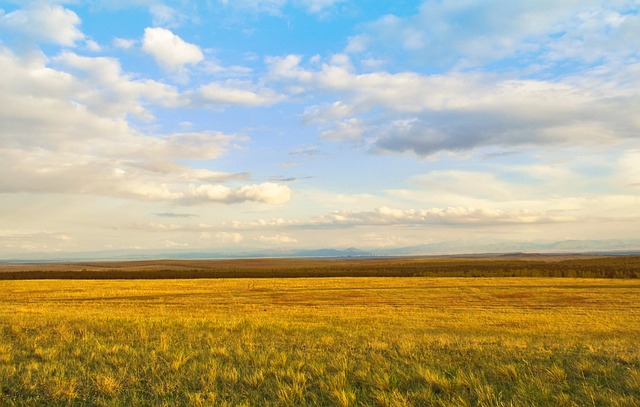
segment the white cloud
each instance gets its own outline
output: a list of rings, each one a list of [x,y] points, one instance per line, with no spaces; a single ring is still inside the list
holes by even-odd
[[[0,247],[3,251],[18,252],[29,252],[44,251],[53,252],[65,250],[67,251],[77,249],[77,243],[73,237],[67,234],[48,231],[26,231],[0,230]]]
[[[166,240],[164,244],[164,246],[169,248],[182,247],[187,247],[190,245],[187,243],[180,243],[169,240]]]
[[[381,207],[368,211],[360,211],[340,210],[313,220],[311,225],[326,226],[332,225],[339,226],[385,225],[423,225],[427,224],[438,225],[476,225],[513,224],[540,223],[570,222],[575,221],[575,217],[523,210],[509,212],[496,209],[489,209],[458,207],[400,210],[387,207]]]
[[[54,62],[77,75],[73,79],[80,88],[72,97],[97,114],[110,117],[117,117],[132,114],[140,118],[148,120],[153,119],[152,115],[145,106],[144,101],[167,107],[175,107],[182,103],[181,98],[175,87],[152,80],[135,80],[128,75],[122,72],[119,62],[115,58],[99,57],[85,57],[69,52],[63,52],[54,58]]]
[[[531,191],[531,185],[520,185],[516,183],[511,183],[499,180],[495,173],[472,171],[450,170],[437,170],[414,177],[415,182],[431,195],[448,195],[446,199],[453,201],[473,198],[486,200],[486,202],[511,202],[521,199],[525,199],[534,191]]]
[[[291,190],[287,186],[274,183],[261,183],[263,184],[247,185],[236,188],[231,188],[221,185],[207,185],[191,186],[184,197],[189,200],[206,202],[237,203],[247,201],[251,201],[269,204],[282,204],[288,202],[291,197]]]
[[[618,178],[624,187],[630,187],[640,191],[640,150],[631,150],[623,154],[619,160],[618,165]]]
[[[319,13],[337,4],[346,1],[344,0],[298,0],[298,2],[304,6],[310,13]]]
[[[355,114],[354,108],[340,101],[337,101],[327,105],[316,105],[308,107],[303,114],[303,121],[307,124],[318,124],[325,125]]]
[[[186,42],[169,30],[162,28],[146,28],[143,38],[143,50],[154,57],[158,63],[167,69],[173,71],[180,71],[186,64],[196,64],[204,59],[204,55],[198,46]]]
[[[217,0],[226,7],[249,11],[252,12],[263,13],[273,15],[280,15],[283,7],[287,4],[287,0]]]
[[[283,9],[289,5],[296,6],[305,9],[308,13],[315,14],[321,13],[346,0],[217,0],[226,7],[257,13],[262,13],[279,16],[282,15]]]
[[[605,32],[610,39],[612,31],[624,31],[619,14],[631,6],[622,2],[609,2],[605,4],[596,0],[555,2],[551,1],[523,2],[514,2],[507,0],[480,1],[428,0],[423,3],[416,15],[405,17],[387,15],[366,26],[361,36],[367,36],[369,40],[366,45],[368,50],[385,54],[396,54],[400,52],[408,52],[424,66],[438,68],[478,66],[493,60],[516,56],[522,58],[542,53],[553,52],[560,45],[565,53],[564,59],[575,56],[578,51],[581,57],[588,58],[588,51],[593,45],[597,54],[602,56],[603,45],[601,34]],[[616,47],[621,41],[607,41]]]
[[[299,225],[301,223],[296,221],[287,219],[279,218],[273,219],[260,219],[252,221],[234,221],[228,222],[229,226],[234,229],[246,229],[269,228],[275,228],[291,226]]]
[[[75,46],[77,42],[85,38],[84,34],[79,30],[80,18],[74,12],[59,5],[49,4],[45,2],[30,2],[27,7],[5,14],[0,9],[0,28],[8,31],[18,36],[40,43],[51,43],[71,47]]]
[[[190,94],[192,99],[192,103],[197,105],[214,106],[231,104],[236,105],[251,106],[255,107],[260,106],[269,106],[281,101],[284,97],[269,89],[253,89],[252,85],[246,82],[230,81],[223,83],[212,83],[202,86]]]
[[[292,194],[288,187],[274,183],[252,184],[232,188],[219,184],[229,181],[247,180],[248,174],[233,174],[192,167],[180,161],[209,160],[223,156],[233,144],[243,142],[243,137],[210,131],[156,135],[146,135],[130,127],[125,117],[130,113],[142,115],[145,110],[140,100],[171,106],[175,104],[176,94],[174,89],[153,81],[135,81],[123,74],[117,61],[107,58],[89,58],[63,52],[55,61],[75,71],[77,76],[47,67],[45,58],[38,54],[20,58],[0,46],[0,62],[4,70],[0,80],[0,158],[4,168],[0,176],[0,193],[48,193],[94,195],[140,200],[198,203],[211,202],[236,203],[248,201],[275,204],[287,202]]]
[[[152,4],[149,10],[152,16],[152,22],[155,27],[175,27],[179,25],[185,18],[179,11],[175,9],[164,4]]]
[[[326,139],[345,141],[357,141],[361,140],[366,130],[362,120],[355,118],[352,118],[338,122],[333,128],[320,132],[320,136]]]
[[[338,123],[333,129],[321,128],[324,135],[339,139],[352,138],[363,135],[362,129],[366,128],[377,150],[392,152],[412,152],[423,157],[440,151],[468,150],[484,146],[535,146],[583,144],[597,145],[635,136],[640,129],[636,113],[628,107],[639,103],[637,94],[628,94],[628,76],[621,75],[619,84],[606,81],[596,75],[585,75],[581,79],[567,78],[563,81],[516,79],[493,74],[455,72],[448,74],[425,75],[411,72],[392,73],[384,72],[357,74],[339,65],[325,64],[318,70],[305,69],[299,56],[290,55],[283,57],[269,59],[270,75],[294,92],[324,92],[332,94],[355,112],[358,116]],[[308,110],[306,122],[313,122],[327,114],[317,110]]]
[[[264,243],[277,244],[283,244],[296,243],[299,241],[296,239],[285,235],[281,235],[267,236],[261,235],[256,239],[259,241]]]
[[[102,47],[96,42],[92,40],[87,39],[85,42],[85,48],[90,51],[93,52],[98,52],[102,51]]]
[[[136,45],[138,41],[137,40],[121,38],[114,38],[112,42],[115,47],[123,49],[127,49],[127,50],[132,48]]]
[[[214,238],[217,242],[222,243],[240,243],[244,241],[244,237],[239,233],[235,232],[219,232],[214,235]]]
[[[364,52],[369,47],[371,39],[368,35],[364,34],[358,34],[360,35],[353,36],[349,38],[347,47],[345,48],[345,52],[349,54],[360,53]]]

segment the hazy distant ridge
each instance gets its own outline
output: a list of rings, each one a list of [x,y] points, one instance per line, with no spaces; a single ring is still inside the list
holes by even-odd
[[[200,250],[196,251],[178,250],[155,251],[151,250],[116,250],[93,252],[16,254],[0,255],[0,261],[45,261],[122,260],[172,258],[179,259],[211,259],[234,258],[289,257],[357,257],[390,256],[443,255],[470,254],[499,254],[519,252],[530,253],[612,253],[627,254],[640,253],[640,239],[636,240],[569,240],[546,243],[514,242],[485,244],[471,244],[464,242],[446,242],[396,248],[390,248],[363,250],[353,247],[342,249],[329,248],[284,250],[255,250],[239,252],[224,252],[213,250]]]

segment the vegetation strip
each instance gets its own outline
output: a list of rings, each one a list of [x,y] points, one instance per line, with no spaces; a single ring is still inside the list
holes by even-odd
[[[180,260],[46,264],[0,264],[0,280],[47,279],[168,279],[227,278],[292,278],[315,277],[408,277],[412,276],[431,277],[569,277],[592,278],[640,278],[640,256],[586,257],[543,257],[539,259],[489,258],[390,258],[313,260],[309,259],[255,259],[233,260]]]

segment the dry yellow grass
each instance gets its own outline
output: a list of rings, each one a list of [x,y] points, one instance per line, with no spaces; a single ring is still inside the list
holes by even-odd
[[[0,405],[74,404],[311,405],[525,405],[639,405],[640,338],[640,280],[517,278],[303,278],[299,279],[267,279],[80,281],[71,280],[4,281],[0,295]]]

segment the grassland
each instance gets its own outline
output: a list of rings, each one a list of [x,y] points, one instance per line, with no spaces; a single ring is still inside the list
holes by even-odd
[[[160,279],[197,278],[267,278],[338,277],[556,277],[607,278],[640,278],[640,256],[583,256],[517,255],[517,256],[454,258],[364,258],[336,259],[246,259],[224,260],[172,260],[85,262],[48,264],[40,263],[0,263],[0,280],[23,279]]]
[[[145,280],[32,280],[0,282],[0,405],[143,405],[296,406],[301,405],[476,406],[640,406],[640,281],[635,279],[365,277]]]

